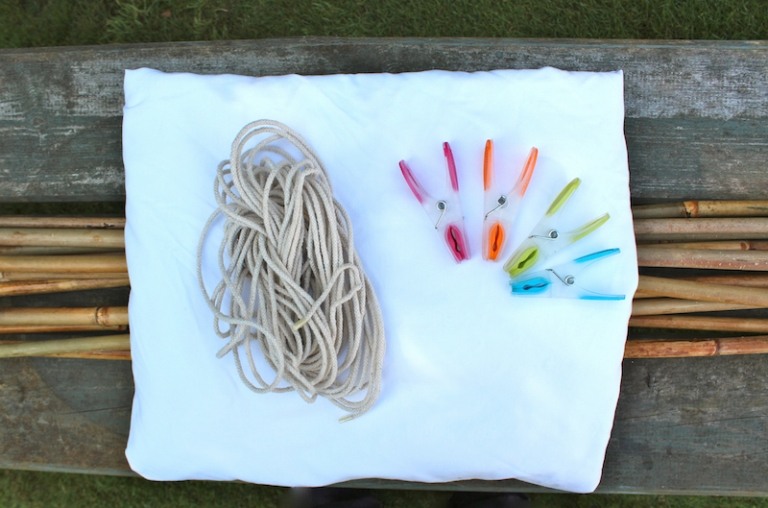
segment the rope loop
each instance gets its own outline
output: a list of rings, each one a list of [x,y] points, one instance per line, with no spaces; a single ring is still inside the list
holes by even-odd
[[[374,292],[354,248],[351,223],[347,213],[335,199],[325,169],[305,141],[287,126],[271,120],[259,120],[245,126],[233,141],[230,159],[219,164],[214,184],[217,208],[206,223],[198,247],[198,281],[214,316],[214,327],[218,336],[227,341],[218,356],[232,354],[240,377],[249,388],[257,393],[295,391],[308,403],[321,395],[349,413],[344,419],[352,419],[371,408],[380,391],[385,344],[381,311]],[[203,281],[203,250],[210,231],[217,219],[224,216],[223,241],[218,250],[217,265],[222,278],[209,294]]]

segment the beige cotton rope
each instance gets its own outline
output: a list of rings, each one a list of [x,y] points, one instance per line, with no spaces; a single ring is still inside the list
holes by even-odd
[[[385,342],[381,312],[374,292],[363,270],[354,247],[350,219],[334,196],[324,168],[307,144],[291,129],[275,121],[261,120],[245,126],[233,141],[230,159],[219,164],[214,187],[218,207],[205,225],[198,248],[198,278],[203,292],[213,312],[215,332],[228,343],[219,352],[220,357],[231,353],[242,381],[255,392],[281,392],[295,390],[308,402],[313,402],[319,394],[350,413],[343,419],[354,418],[372,407],[380,391]],[[222,278],[209,295],[203,280],[203,249],[212,227],[218,227],[221,215],[224,219],[223,239],[218,251],[218,265]]]

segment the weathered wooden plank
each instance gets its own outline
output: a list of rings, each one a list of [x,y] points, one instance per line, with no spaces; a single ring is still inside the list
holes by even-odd
[[[745,120],[675,119],[653,119],[627,118],[625,125],[631,171],[631,189],[633,198],[645,200],[676,199],[759,199],[765,196],[764,189],[768,188],[768,121]],[[124,195],[120,137],[120,118],[81,117],[69,120],[70,126],[79,133],[75,139],[64,130],[53,129],[46,136],[47,149],[42,151],[38,134],[12,132],[0,123],[0,148],[9,137],[14,139],[14,151],[0,151],[0,166],[3,178],[0,182],[0,199],[7,201],[41,201],[60,200],[79,201],[123,199]],[[26,161],[22,166],[17,166],[17,156]],[[25,174],[21,168],[29,168]]]
[[[703,193],[697,197],[742,197],[754,197],[765,177],[755,182],[755,175],[761,175],[768,156],[765,134],[768,115],[768,42],[662,42],[536,41],[493,39],[288,39],[252,41],[189,43],[0,51],[0,192],[1,201],[122,200],[124,193],[120,146],[120,123],[123,69],[147,66],[169,71],[255,75],[414,71],[435,68],[458,70],[484,70],[498,68],[534,68],[548,65],[570,70],[625,70],[627,136],[633,180],[633,196],[642,199],[683,198],[691,174],[702,177],[692,189]],[[716,178],[703,178],[726,169],[731,186],[722,186]]]
[[[627,118],[625,122],[625,133],[628,149],[632,198],[639,200],[713,199],[764,199],[768,188],[768,116],[764,119],[737,119],[723,120],[707,118]]]
[[[2,50],[0,56],[4,71],[0,89],[0,113],[5,117],[27,117],[33,103],[49,114],[112,116],[120,114],[123,69],[150,66],[163,70],[209,74],[226,72],[246,75],[313,74],[414,71],[437,68],[462,71],[553,66],[567,70],[624,70],[627,78],[627,115],[631,117],[657,117],[762,118],[768,115],[768,91],[765,87],[767,45],[766,41],[612,41],[488,39],[367,39],[295,38],[245,41],[230,41]]]
[[[633,198],[642,200],[683,199],[757,199],[765,197],[764,189],[768,189],[768,121],[747,120],[677,119],[627,118],[625,125],[631,171],[631,190]],[[75,138],[64,129],[54,129],[45,135],[47,147],[44,151],[38,134],[14,132],[0,124],[0,199],[7,201],[70,201],[119,200],[124,198],[124,177],[122,167],[120,136],[120,118],[79,117],[67,119],[72,130],[79,133]],[[12,152],[1,149],[10,139],[14,140]],[[26,162],[17,167],[17,157]],[[58,119],[52,117],[50,124],[55,125]]]
[[[124,175],[122,162],[121,127],[122,117],[108,117],[53,115],[38,127],[20,124],[29,123],[28,119],[14,121],[0,120],[0,200],[8,202],[23,201],[39,202],[52,201],[115,201],[124,199]]]
[[[341,72],[400,72],[438,68],[458,70],[552,66],[570,70],[625,70],[626,126],[633,197],[640,200],[699,198],[764,198],[768,183],[768,83],[768,42],[645,42],[364,39],[294,39],[282,40],[0,51],[0,201],[119,200],[124,197],[120,144],[123,69],[144,66],[173,71],[267,75],[291,73],[322,74]],[[768,473],[768,364],[763,356],[746,357],[625,361],[622,389],[599,492],[749,494],[768,495],[764,479]],[[0,380],[0,467],[130,474],[123,454],[133,389],[129,363],[50,359],[3,360]],[[126,291],[65,295],[69,304],[125,304]],[[440,488],[540,490],[514,481],[461,482]],[[50,296],[0,301],[0,305],[60,305],[60,297]],[[361,483],[385,486],[393,483],[374,480]]]
[[[625,361],[620,398],[599,493],[668,493],[750,495],[768,495],[764,477],[768,469],[768,400],[768,364],[763,356],[745,357]],[[130,474],[124,455],[131,399],[133,392],[129,362],[47,359],[5,360],[0,374],[0,467],[68,471],[88,471],[109,474]],[[538,491],[542,489],[515,480],[493,482],[461,482],[429,488],[471,488],[481,490]],[[363,486],[404,486],[401,482],[366,480],[352,483]]]
[[[3,361],[0,373],[0,467],[15,468],[72,471],[96,471],[106,473],[127,472],[128,468],[124,455],[132,394],[132,381],[129,362],[95,361],[50,359]]]
[[[707,494],[767,495],[765,479],[768,468],[768,395],[765,389],[768,384],[768,363],[763,355],[722,358],[716,358],[625,361],[619,404],[605,465],[602,489],[619,492],[679,492]]]

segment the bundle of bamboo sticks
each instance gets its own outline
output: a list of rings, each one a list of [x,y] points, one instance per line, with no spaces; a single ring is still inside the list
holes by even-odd
[[[68,217],[11,217],[0,217],[0,297],[15,297],[125,287],[129,286],[123,239],[124,219]],[[123,332],[123,334],[53,340],[0,340],[0,357],[35,356],[57,356],[129,359],[128,324],[127,307],[28,307],[10,306],[0,308],[0,335],[14,335],[86,332]]]
[[[768,318],[709,315],[705,313],[768,308],[768,201],[687,201],[682,203],[635,206],[633,212],[641,275],[629,325],[632,332],[642,329],[665,329],[725,332],[734,336],[680,340],[679,336],[664,338],[631,338],[627,343],[624,358],[707,356],[768,353]],[[29,217],[0,217],[0,297],[123,287],[129,286],[123,240],[124,219],[105,218]],[[51,340],[0,341],[0,357],[47,356],[106,359],[130,359],[127,307],[100,306],[89,308],[53,307],[42,308],[0,307],[0,334],[19,334],[71,332],[113,332],[109,335]],[[665,276],[654,275],[653,270],[668,270]]]
[[[688,201],[679,203],[637,206],[633,208],[635,233],[638,246],[638,262],[641,274],[629,324],[632,333],[642,329],[666,329],[703,331],[739,335],[692,341],[666,341],[674,350],[666,351],[665,356],[708,356],[768,352],[768,335],[743,335],[748,334],[768,334],[768,319],[761,317],[745,317],[744,310],[760,315],[758,309],[768,309],[768,201]],[[642,357],[659,354],[648,349],[657,347],[664,341],[648,340],[631,340],[627,342],[626,357]],[[657,276],[661,270],[666,270],[665,276]],[[726,313],[712,316],[711,312]]]

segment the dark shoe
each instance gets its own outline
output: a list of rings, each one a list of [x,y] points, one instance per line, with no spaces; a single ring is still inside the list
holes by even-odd
[[[458,492],[453,494],[449,500],[448,507],[451,508],[533,508],[532,503],[527,495],[514,493],[487,493],[465,492]]]
[[[287,508],[382,508],[381,503],[371,495],[368,491],[359,489],[322,487],[324,488],[313,488],[291,489],[289,496],[289,502],[286,504]]]

